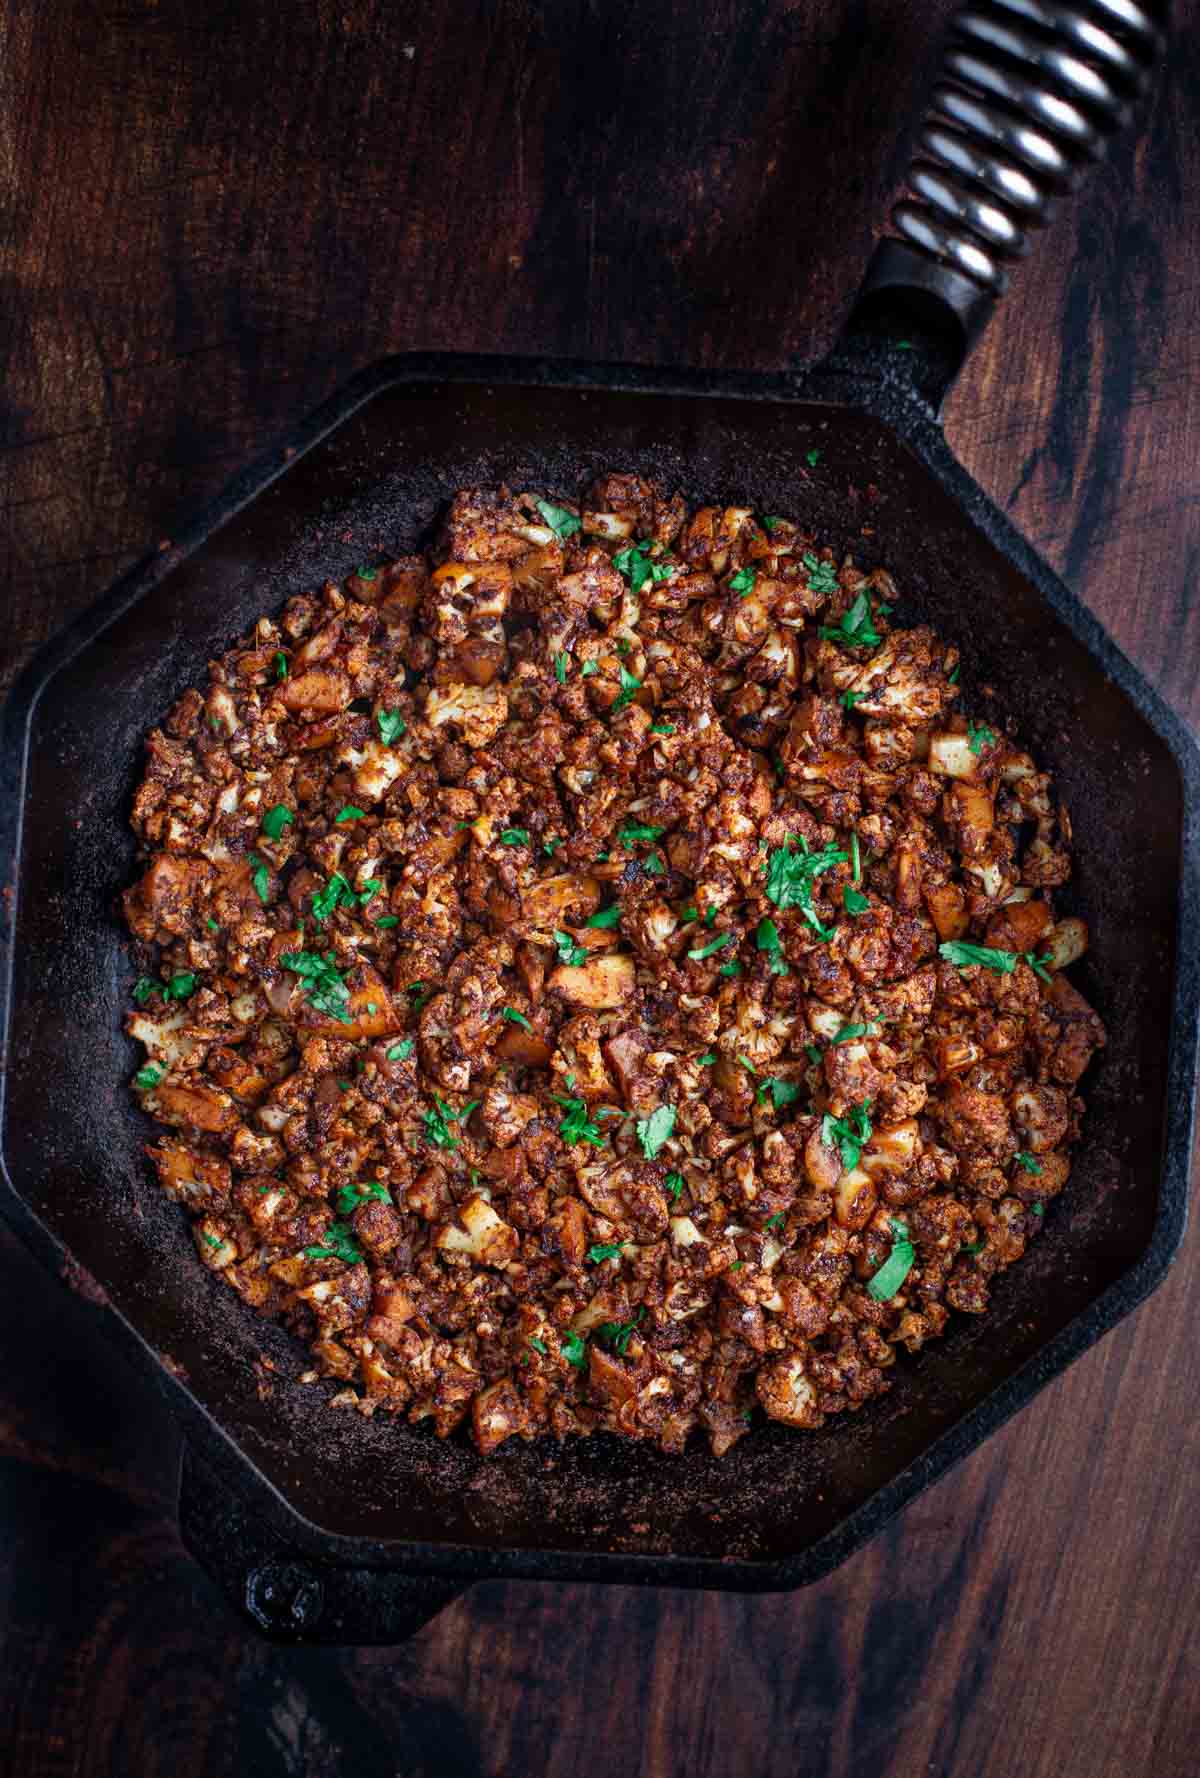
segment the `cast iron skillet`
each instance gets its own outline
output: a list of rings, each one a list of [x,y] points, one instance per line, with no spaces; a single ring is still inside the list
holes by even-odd
[[[1014,248],[1020,206],[1040,210],[1059,151],[1065,180],[1133,93],[1153,47],[1132,0],[1095,0],[1075,8],[1010,0],[962,15],[913,185],[920,197],[896,216],[905,239],[880,248],[848,331],[830,359],[805,375],[756,377],[437,356],[390,360],[366,373],[309,421],[283,450],[241,478],[175,547],[142,566],[37,658],[10,700],[4,734],[3,880],[11,886],[0,1008],[8,1060],[2,1129],[5,1214],[52,1266],[84,1268],[106,1293],[113,1325],[187,1428],[180,1521],[188,1544],[237,1605],[273,1635],[362,1643],[402,1637],[477,1577],[523,1576],[760,1589],[794,1587],[828,1571],[1139,1302],[1161,1279],[1183,1233],[1197,1044],[1200,881],[1193,843],[1200,775],[1195,745],[1129,661],[954,462],[936,419],[940,400],[1003,284],[999,251]],[[900,617],[920,615],[961,646],[971,705],[986,709],[984,684],[1055,773],[1076,824],[1077,901],[1091,923],[1094,948],[1079,977],[1110,1029],[1109,1050],[1088,1081],[1089,1113],[1074,1175],[1031,1256],[999,1284],[986,1319],[957,1318],[948,1337],[899,1367],[893,1393],[815,1435],[759,1430],[723,1462],[698,1449],[677,1460],[608,1439],[507,1446],[485,1463],[468,1446],[385,1420],[317,1410],[318,1391],[294,1382],[305,1356],[196,1265],[180,1212],[160,1194],[141,1152],[149,1132],[124,1085],[138,1061],[120,1029],[133,973],[116,899],[135,865],[127,818],[145,731],[258,613],[374,554],[411,548],[456,486],[500,480],[574,492],[601,466],[647,470],[688,495],[789,512],[867,567],[886,561],[904,593]]]

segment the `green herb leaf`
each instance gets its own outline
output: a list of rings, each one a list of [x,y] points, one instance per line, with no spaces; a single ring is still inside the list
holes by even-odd
[[[806,453],[806,460],[810,467],[815,468],[818,464],[821,458],[821,450],[813,448]]]
[[[560,1346],[562,1357],[570,1364],[578,1369],[585,1368],[587,1363],[585,1342],[578,1333],[571,1331],[560,1338]]]
[[[731,576],[729,582],[730,590],[738,593],[740,597],[747,598],[753,592],[756,580],[756,572],[750,568],[743,568]]]
[[[365,817],[365,811],[354,805],[344,805],[335,816],[335,824],[346,824]]]
[[[179,1001],[186,1000],[196,990],[197,981],[194,972],[178,972],[170,978],[163,991],[164,999],[173,999]]]
[[[621,846],[628,846],[638,841],[654,841],[665,831],[665,827],[643,824],[629,824],[618,829],[616,837]]]
[[[344,980],[336,968],[332,951],[323,955],[307,951],[283,953],[279,961],[285,968],[299,976],[303,982],[307,999],[314,1010],[343,1023],[353,1023],[348,1011],[349,991]]]
[[[317,1259],[330,1258],[353,1264],[361,1260],[363,1255],[354,1239],[352,1230],[347,1223],[334,1222],[326,1233],[323,1244],[303,1249],[306,1257]]]
[[[881,1027],[878,1021],[872,1021],[865,1023],[849,1023],[842,1026],[831,1041],[831,1048],[861,1037],[878,1033]]]
[[[729,944],[736,942],[736,935],[731,932],[726,932],[719,935],[713,940],[704,946],[690,950],[687,954],[690,960],[704,960]]]
[[[760,1083],[756,1091],[756,1096],[759,1102],[764,1101],[769,1095],[777,1112],[792,1103],[800,1096],[801,1088],[800,1083],[775,1077],[766,1077]]]
[[[143,976],[138,978],[132,989],[132,996],[139,1005],[143,1005],[154,992],[161,991],[161,984],[148,977]]]
[[[415,1040],[409,1036],[388,1049],[386,1053],[387,1060],[398,1061],[407,1059],[413,1052],[415,1045]]]
[[[553,530],[560,540],[563,541],[581,530],[581,519],[566,508],[537,497],[534,503],[546,524]]]
[[[769,533],[772,533],[787,521],[783,518],[779,516],[767,516],[762,519],[763,528]]]
[[[206,918],[206,927],[211,931],[215,933],[220,932],[220,927],[218,922],[210,916]]]
[[[1044,1204],[1040,1201],[1036,1201],[1030,1206],[1032,1213],[1040,1217],[1044,1215]]]
[[[915,1261],[916,1256],[915,1249],[908,1237],[908,1228],[900,1218],[892,1218],[893,1242],[891,1253],[867,1284],[867,1292],[876,1301],[888,1301],[896,1295],[905,1281]]]
[[[871,604],[868,595],[864,592],[859,594],[837,625],[822,625],[819,631],[821,637],[847,647],[877,647],[883,639],[874,626]],[[832,591],[832,588],[824,587],[816,590]]]
[[[456,1112],[435,1095],[433,1109],[423,1114],[425,1139],[434,1146],[446,1150],[451,1150],[459,1146],[460,1138],[450,1130],[450,1124],[464,1121],[480,1101],[473,1101]]]
[[[585,662],[581,669],[581,676],[584,677],[594,676],[599,670],[598,662],[593,659]]]
[[[843,885],[843,904],[845,911],[853,916],[857,916],[869,911],[871,905],[869,899],[860,892],[849,885]]]
[[[1047,953],[1039,958],[1032,953],[1024,953],[1024,960],[1039,978],[1048,983],[1052,983],[1052,978],[1045,966],[1052,960],[1052,953]]]
[[[947,682],[952,685],[958,685],[961,668],[960,664],[956,664],[948,676]]]
[[[544,1342],[535,1336],[531,1336],[528,1342],[531,1347],[540,1354],[544,1356],[547,1354],[547,1348]]]
[[[760,951],[771,953],[779,952],[781,948],[781,942],[777,927],[770,918],[764,917],[760,922],[756,931],[756,948]]]
[[[814,1064],[820,1064],[822,1060],[822,1052],[816,1045],[812,1044],[805,1045],[805,1052],[810,1061]]]
[[[507,1005],[502,1008],[502,1016],[503,1020],[518,1024],[527,1031],[532,1031],[533,1028],[528,1018],[517,1010]]]
[[[783,1223],[785,1217],[785,1212],[780,1210],[767,1219],[763,1226],[764,1231],[768,1230]]]
[[[363,1202],[374,1200],[390,1204],[392,1200],[388,1188],[378,1181],[367,1181],[362,1183],[349,1184],[340,1188],[337,1199],[337,1207],[340,1214],[347,1217]]]
[[[565,653],[560,653],[555,656],[554,665],[555,676],[559,684],[565,684],[567,676],[569,662],[568,657]]]
[[[353,905],[357,902],[355,894],[346,878],[339,872],[335,872],[330,878],[324,889],[316,891],[313,895],[311,906],[313,915],[319,924],[323,924],[340,904]]]
[[[530,830],[515,827],[502,830],[499,837],[502,844],[510,847],[530,844]]]
[[[651,725],[651,733],[662,735],[671,735],[675,733],[676,729],[675,725],[668,723],[657,723]]]
[[[372,568],[360,565],[354,570],[357,578],[368,585],[378,578],[379,568]]]
[[[961,941],[946,941],[938,947],[939,955],[959,968],[965,968],[976,965],[983,966],[999,974],[1010,974],[1015,970],[1018,958],[1016,953],[992,947],[980,946]]]
[[[263,831],[269,839],[276,841],[281,837],[285,828],[294,822],[293,812],[284,804],[275,804],[264,816],[261,823]]]
[[[614,713],[624,709],[632,700],[637,691],[641,688],[642,682],[627,671],[625,667],[621,664],[619,671],[620,690],[611,707]]]
[[[589,1248],[587,1257],[593,1263],[599,1263],[611,1259],[619,1259],[622,1251],[622,1243],[615,1243],[611,1244],[594,1244]]]
[[[642,861],[641,867],[644,873],[655,876],[665,874],[665,866],[660,856],[656,853],[650,852]]]
[[[390,711],[382,709],[376,713],[376,721],[381,741],[386,746],[390,746],[406,733],[406,723],[398,709]]]
[[[717,1061],[717,1056],[715,1052],[709,1052],[697,1058],[697,1065],[702,1066],[708,1066],[713,1064]]]
[[[805,552],[802,557],[802,563],[808,574],[808,590],[820,594],[828,595],[836,593],[839,588],[837,572],[832,562],[819,558],[813,552]]]
[[[813,908],[814,881],[822,874],[846,861],[848,855],[830,843],[817,853],[811,851],[806,840],[800,837],[801,853],[792,853],[790,842],[771,852],[767,864],[766,897],[782,910],[798,908],[806,921],[821,939],[826,941],[833,936],[832,931],[822,925]]]
[[[1027,1172],[1033,1175],[1039,1175],[1043,1174],[1043,1168],[1033,1155],[1025,1151],[1018,1151],[1014,1157],[1017,1164]]]
[[[646,1159],[653,1159],[672,1135],[676,1120],[675,1107],[660,1104],[647,1118],[637,1120],[635,1127],[637,1136]]]
[[[619,903],[614,903],[607,908],[602,909],[589,918],[587,925],[592,928],[608,929],[615,928],[619,923],[621,916],[621,912]]]
[[[268,899],[270,878],[269,866],[253,853],[249,853],[248,860],[252,867],[251,874],[251,883],[261,902],[266,903]]]
[[[552,1094],[552,1098],[565,1109],[567,1114],[559,1124],[559,1135],[569,1146],[576,1146],[581,1140],[597,1147],[605,1146],[606,1140],[596,1125],[588,1118],[586,1102],[578,1098],[566,1098]]]
[[[283,651],[276,651],[273,657],[273,665],[277,681],[282,681],[288,677],[288,662],[287,657]]]
[[[626,1323],[608,1322],[601,1324],[598,1330],[598,1336],[608,1341],[619,1355],[624,1356],[631,1338],[639,1322],[645,1315],[645,1306],[640,1306],[632,1319]]]
[[[577,943],[571,934],[556,929],[554,935],[559,961],[569,966],[576,967],[586,962],[588,957],[588,950]]]
[[[673,1201],[677,1202],[685,1186],[684,1176],[678,1171],[667,1172],[664,1183],[666,1189],[670,1194]]]
[[[386,929],[394,928],[399,922],[399,916],[393,915],[385,915],[377,918],[374,923],[377,928]]]
[[[844,1168],[848,1171],[857,1166],[862,1150],[871,1139],[870,1100],[866,1099],[861,1104],[852,1108],[845,1119],[837,1119],[827,1112],[822,1121],[821,1138],[826,1146],[837,1146]]]
[[[974,726],[968,722],[967,730],[969,750],[976,756],[980,755],[986,745],[994,744],[996,740],[996,734],[990,728],[985,725]]]
[[[732,977],[741,973],[741,964],[736,960],[733,960],[721,965],[718,973],[724,976]]]
[[[134,1076],[134,1084],[139,1088],[145,1090],[151,1089],[159,1083],[165,1074],[165,1070],[161,1065],[150,1063],[141,1068]]]
[[[842,705],[847,711],[851,711],[856,703],[866,694],[862,692],[857,692],[852,690],[848,690],[842,694],[840,701]]]

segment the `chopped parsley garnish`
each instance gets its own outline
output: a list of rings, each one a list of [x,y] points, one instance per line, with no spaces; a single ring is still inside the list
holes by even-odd
[[[805,1046],[805,1052],[809,1059],[814,1064],[820,1064],[822,1060],[822,1053],[818,1046],[814,1044],[809,1044]]]
[[[360,565],[355,570],[356,577],[361,581],[368,584],[372,583],[378,576],[379,571],[378,568],[372,568]]]
[[[581,677],[595,676],[599,669],[597,660],[588,660],[583,665],[581,671]]]
[[[735,1058],[739,1065],[745,1069],[752,1075],[756,1075],[757,1072],[752,1063],[745,1057],[739,1054]]]
[[[670,1194],[673,1201],[677,1202],[685,1186],[684,1176],[676,1170],[667,1173],[664,1183],[666,1189]]]
[[[527,1017],[512,1007],[505,1005],[502,1010],[502,1016],[503,1020],[518,1024],[527,1031],[532,1031],[532,1025]]]
[[[306,1257],[317,1259],[330,1258],[353,1264],[361,1260],[363,1255],[354,1238],[349,1224],[335,1221],[326,1232],[324,1244],[308,1247],[303,1250]]]
[[[829,595],[837,592],[839,585],[836,570],[831,562],[818,558],[813,552],[805,552],[802,557],[802,563],[808,574],[808,590],[815,593]],[[827,633],[822,629],[821,634]]]
[[[959,968],[981,965],[999,974],[1011,974],[1015,970],[1018,959],[1016,952],[959,941],[946,941],[938,947],[939,955]]]
[[[132,990],[133,997],[138,1004],[145,1004],[150,995],[157,991],[161,991],[161,984],[147,977],[143,976],[136,981]]]
[[[586,948],[578,944],[571,934],[555,929],[554,937],[560,962],[569,966],[576,967],[586,962],[588,957],[588,952]]]
[[[425,1137],[432,1145],[450,1151],[459,1145],[460,1137],[452,1132],[449,1127],[451,1123],[464,1122],[479,1101],[473,1101],[456,1112],[435,1095],[433,1109],[423,1114]]]
[[[735,935],[731,932],[726,932],[721,934],[704,946],[691,950],[687,954],[690,960],[703,960],[735,941]]]
[[[276,841],[281,837],[285,828],[294,821],[294,814],[285,804],[275,804],[264,816],[261,823],[263,831],[269,839]]]
[[[389,929],[395,927],[399,922],[399,916],[393,915],[380,916],[374,923],[378,928]]]
[[[741,973],[741,965],[739,961],[735,960],[732,960],[720,966],[719,973],[724,976],[732,977]]]
[[[1040,1217],[1044,1215],[1044,1204],[1040,1201],[1035,1201],[1030,1208],[1032,1213]]]
[[[1028,965],[1038,977],[1048,983],[1053,980],[1045,966],[1052,960],[1052,953],[1047,953],[1039,958],[1032,953],[1024,953],[1024,959]]]
[[[674,1106],[660,1105],[646,1119],[639,1118],[635,1124],[636,1133],[646,1159],[653,1160],[671,1136],[675,1127],[676,1113]]]
[[[833,937],[832,931],[822,925],[813,908],[813,887],[817,877],[848,859],[848,855],[830,842],[818,854],[811,851],[806,840],[800,836],[801,853],[792,853],[790,842],[772,852],[767,863],[766,896],[780,909],[798,908],[804,918],[823,941]]]
[[[753,592],[756,580],[756,572],[750,568],[743,568],[731,576],[729,583],[730,590],[738,593],[740,597],[747,598]]]
[[[665,874],[665,866],[660,856],[656,853],[650,852],[642,861],[642,869],[644,873],[652,875],[660,875]]]
[[[856,703],[866,694],[862,692],[857,692],[852,690],[848,690],[842,694],[840,701],[842,705],[847,711],[851,711]]]
[[[209,1248],[219,1248],[221,1245],[221,1240],[217,1237],[210,1234],[206,1231],[201,1231],[202,1239]]]
[[[862,873],[861,856],[859,840],[857,832],[853,832],[851,836],[851,858],[853,882],[857,885],[861,882]]]
[[[850,1170],[857,1166],[863,1147],[871,1140],[870,1099],[865,1099],[862,1104],[852,1108],[845,1119],[837,1119],[827,1112],[822,1120],[821,1139],[828,1146],[837,1146],[845,1169]]]
[[[534,503],[546,524],[552,529],[560,540],[564,541],[581,529],[581,519],[566,508],[537,497]]]
[[[785,1211],[781,1210],[772,1215],[763,1225],[764,1231],[769,1230],[774,1227],[779,1225],[784,1221],[785,1215]]]
[[[675,733],[676,729],[675,725],[668,723],[657,723],[651,725],[650,733],[662,735],[670,735]]]
[[[632,700],[637,691],[641,689],[642,682],[629,672],[622,663],[619,669],[620,690],[611,707],[614,713],[624,709]]]
[[[559,1124],[559,1134],[568,1145],[575,1146],[582,1140],[594,1146],[600,1147],[605,1145],[605,1139],[595,1123],[588,1118],[586,1101],[579,1098],[566,1098],[552,1093],[553,1100],[563,1107],[567,1114]]]
[[[312,951],[282,953],[279,960],[284,967],[302,979],[309,1003],[315,1010],[343,1023],[353,1023],[348,1011],[349,991],[335,965],[334,953],[318,954]]]
[[[878,1021],[872,1021],[865,1023],[849,1023],[841,1027],[831,1041],[831,1048],[861,1037],[878,1033],[881,1028]]]
[[[366,812],[357,806],[346,804],[335,814],[335,824],[346,824],[364,818]]]
[[[957,662],[955,666],[948,676],[947,682],[952,685],[958,684],[961,668]]]
[[[813,448],[806,453],[806,460],[810,467],[815,468],[818,464],[821,458],[821,450]]]
[[[499,837],[502,844],[509,847],[530,844],[530,833],[528,829],[514,827],[502,830]]]
[[[618,829],[616,838],[623,847],[639,841],[654,841],[665,831],[665,827],[645,824],[630,824]]]
[[[552,857],[556,848],[563,843],[561,838],[550,837],[544,840],[543,845],[543,851],[546,856]]]
[[[261,902],[266,903],[268,899],[270,876],[270,867],[253,853],[248,855],[248,862],[252,865],[251,876],[251,883]]]
[[[340,1188],[337,1200],[338,1211],[344,1216],[350,1215],[361,1203],[372,1200],[390,1204],[392,1200],[388,1188],[376,1180],[346,1185]]]
[[[613,565],[629,582],[633,593],[638,593],[647,580],[659,582],[673,578],[677,570],[677,564],[650,560],[651,540],[644,540],[616,552],[613,557]]]
[[[611,1322],[602,1323],[598,1330],[598,1336],[610,1342],[616,1352],[621,1356],[625,1355],[629,1342],[639,1322],[645,1315],[645,1306],[640,1306],[632,1319],[625,1323]]]
[[[566,1361],[578,1369],[584,1368],[587,1363],[585,1342],[578,1333],[572,1330],[562,1337],[560,1342],[561,1354]]]
[[[760,1083],[756,1091],[757,1100],[762,1103],[769,1095],[777,1112],[792,1103],[799,1097],[801,1088],[799,1083],[775,1077],[766,1077]]]
[[[985,725],[976,726],[968,723],[967,732],[969,749],[976,757],[982,753],[984,746],[996,743],[996,737],[995,732]]]
[[[354,905],[357,898],[347,879],[339,872],[335,872],[330,878],[324,889],[316,891],[313,895],[311,907],[314,918],[322,925],[340,904]]]
[[[220,927],[218,922],[210,916],[206,918],[206,925],[209,930],[215,933],[220,931]]]
[[[554,668],[555,676],[559,684],[565,684],[569,665],[568,656],[564,653],[558,653],[554,660]]]
[[[282,681],[288,677],[288,660],[284,652],[276,651],[273,657],[273,665],[277,681]]]
[[[163,1077],[165,1072],[164,1068],[159,1064],[151,1063],[140,1069],[134,1077],[134,1085],[145,1090],[151,1089],[157,1085]]]
[[[618,925],[621,917],[621,912],[619,903],[614,903],[608,907],[599,911],[589,918],[587,925],[592,928],[608,929]]]
[[[544,1356],[547,1354],[547,1348],[544,1342],[535,1336],[531,1336],[528,1343],[535,1351]]]
[[[619,1259],[622,1249],[622,1243],[614,1243],[610,1244],[594,1244],[589,1248],[587,1257],[593,1263],[599,1263],[611,1259]]]
[[[1027,1172],[1034,1175],[1039,1175],[1043,1174],[1043,1168],[1033,1155],[1025,1151],[1018,1151],[1014,1157],[1017,1164]]]
[[[769,533],[773,532],[787,521],[780,516],[767,516],[762,519],[763,528]]]
[[[402,1040],[387,1050],[386,1056],[389,1061],[398,1061],[407,1059],[413,1052],[415,1040],[410,1037]]]
[[[882,1302],[892,1299],[901,1288],[914,1264],[916,1256],[915,1249],[909,1237],[908,1227],[901,1219],[893,1217],[890,1221],[893,1233],[893,1246],[888,1257],[867,1284],[867,1292],[874,1299]]]
[[[822,625],[819,631],[821,637],[848,647],[877,647],[882,641],[882,637],[875,628],[870,600],[864,591],[859,594],[837,625]],[[834,591],[833,585],[809,590]]]
[[[382,743],[386,746],[391,746],[394,741],[406,733],[406,723],[398,709],[390,711],[381,709],[376,714],[376,721]]]
[[[194,992],[197,984],[195,974],[191,972],[177,972],[170,979],[163,990],[164,999],[185,1000]]]
[[[850,885],[843,885],[843,904],[845,911],[853,916],[857,916],[869,911],[871,905],[868,898]]]
[[[783,956],[781,942],[778,930],[773,921],[765,917],[760,922],[756,932],[756,946],[759,951],[767,953],[770,958],[769,966],[772,972],[779,975],[788,975],[789,968]]]

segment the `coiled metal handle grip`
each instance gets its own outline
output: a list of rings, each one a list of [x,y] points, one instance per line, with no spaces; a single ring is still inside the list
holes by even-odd
[[[964,353],[1007,287],[1009,265],[1028,251],[1030,231],[1049,221],[1057,197],[1073,188],[1116,130],[1128,122],[1163,50],[1162,9],[1143,0],[986,0],[966,7],[955,17],[909,179],[909,193],[894,208],[892,219],[900,239],[882,241],[868,272],[862,297],[901,286],[942,302],[962,328]]]

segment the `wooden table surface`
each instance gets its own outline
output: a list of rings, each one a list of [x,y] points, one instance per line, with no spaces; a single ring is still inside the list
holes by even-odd
[[[303,0],[2,0],[0,49],[3,653],[11,667],[357,367],[387,351],[432,347],[773,369],[831,342],[905,165],[904,139],[931,74],[949,0],[668,0],[639,9],[605,0]],[[869,1547],[807,1593],[758,1599],[543,1584],[480,1585],[400,1649],[300,1652],[267,1647],[235,1620],[182,1550],[174,1521],[177,1433],[98,1335],[102,1312],[50,1285],[12,1238],[0,1234],[0,1772],[19,1776],[569,1778],[589,1764],[622,1778],[1193,1778],[1200,1769],[1199,1263],[1191,1240],[1163,1290]],[[1189,5],[1141,137],[1124,142],[1043,239],[948,403],[947,432],[962,458],[1185,716],[1200,721],[1200,386],[1197,381],[1200,22]]]

